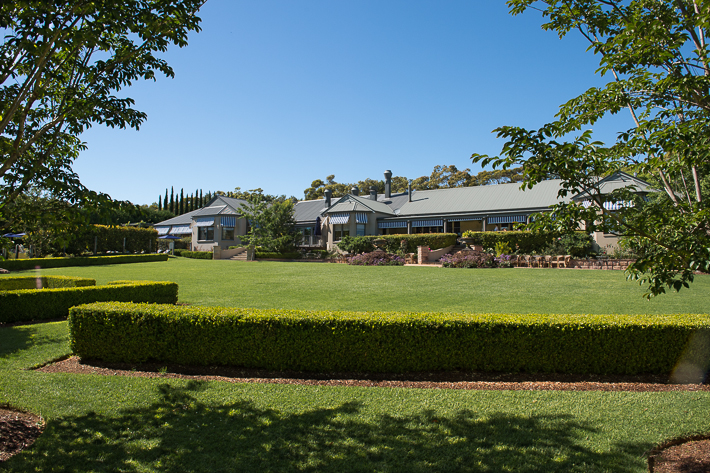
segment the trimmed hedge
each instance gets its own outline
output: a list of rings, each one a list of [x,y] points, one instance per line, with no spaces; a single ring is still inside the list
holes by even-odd
[[[497,243],[507,243],[513,252],[524,253],[541,252],[551,244],[559,235],[555,233],[535,233],[528,231],[508,231],[486,232],[466,231],[463,236],[473,239],[473,244],[482,246],[485,248],[495,248]]]
[[[361,251],[369,252],[374,250],[374,244],[371,242],[378,239],[384,239],[385,243],[382,249],[388,253],[398,253],[402,251],[405,253],[416,253],[419,246],[428,247],[432,249],[440,249],[456,244],[457,234],[451,233],[434,233],[430,234],[404,234],[382,235],[372,235],[356,237],[349,237],[350,239],[366,241],[371,245]],[[402,247],[401,241],[406,241],[406,248]],[[342,251],[347,251],[344,247]]]
[[[0,291],[4,291],[26,289],[56,288],[73,287],[78,287],[95,286],[96,282],[94,279],[64,276],[10,276],[6,277],[0,277]]]
[[[195,251],[181,250],[178,255],[178,250],[174,250],[175,254],[183,257],[195,259],[213,259],[213,251]]]
[[[81,266],[134,263],[164,261],[168,260],[168,254],[141,254],[137,255],[121,255],[101,256],[57,258],[38,258],[11,260],[0,261],[0,267],[12,271],[26,270],[30,269]]]
[[[118,226],[90,225],[81,230],[68,247],[73,254],[80,254],[86,252],[92,252],[94,249],[94,242],[96,241],[98,252],[102,252],[113,251],[120,252],[124,251],[124,238],[125,240],[125,250],[130,253],[158,251],[158,232],[153,228],[126,227]]]
[[[173,304],[177,303],[178,285],[171,282],[131,281],[123,284],[111,284],[103,286],[93,286],[69,288],[43,289],[29,289],[6,291],[0,291],[0,323],[61,318],[68,316],[70,307],[87,303],[111,301],[155,303],[164,304]]]
[[[263,310],[213,307],[183,307],[140,304],[98,303],[71,308],[69,319],[72,352],[85,359],[132,363],[154,361],[162,363],[197,365],[224,365],[275,370],[385,372],[460,370],[551,372],[599,374],[670,373],[683,354],[692,335],[700,334],[710,343],[710,315],[645,316],[587,315],[532,315],[344,312],[289,310]],[[709,347],[685,353],[707,365]]]

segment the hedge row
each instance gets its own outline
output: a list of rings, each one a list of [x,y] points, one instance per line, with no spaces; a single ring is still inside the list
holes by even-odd
[[[373,240],[384,239],[385,243],[382,249],[388,253],[397,253],[403,250],[406,253],[416,253],[419,246],[428,247],[432,249],[438,249],[447,247],[456,244],[457,235],[453,233],[435,233],[431,234],[406,234],[378,235],[355,237],[351,239],[367,241],[370,245],[363,248],[357,247],[361,250],[355,252],[370,252],[374,250]],[[406,242],[406,249],[402,245],[402,241]],[[344,251],[348,251],[348,249],[341,247]]]
[[[153,303],[166,304],[173,304],[177,303],[178,284],[170,282],[130,281],[123,284],[111,284],[104,286],[93,286],[70,288],[44,289],[30,289],[7,291],[0,291],[0,323],[61,318],[67,317],[71,306],[96,302],[112,301]]]
[[[195,259],[213,259],[213,251],[198,251],[178,250],[174,250],[175,255],[178,256]]]
[[[38,258],[11,260],[0,261],[0,267],[12,271],[26,270],[30,269],[78,266],[85,266],[115,264],[147,262],[164,261],[168,260],[168,254],[141,254],[137,255],[119,255],[105,256],[54,258]]]
[[[27,289],[56,288],[96,286],[96,281],[93,279],[77,277],[61,276],[9,276],[0,278],[0,291]]]
[[[182,307],[140,304],[98,303],[71,308],[69,320],[72,351],[83,358],[111,362],[155,362],[196,365],[224,365],[277,370],[387,372],[455,370],[515,371],[611,374],[670,373],[682,355],[692,334],[699,333],[710,340],[710,315],[637,316],[456,314],[418,313],[369,313],[291,310],[266,310],[208,307]],[[701,350],[687,354],[708,363],[708,354]]]
[[[535,233],[528,231],[508,231],[484,232],[466,231],[463,236],[473,239],[473,244],[482,246],[485,248],[495,248],[497,243],[507,243],[512,251],[518,251],[518,253],[525,253],[540,252],[549,246],[559,235],[555,233]]]
[[[86,252],[94,252],[94,242],[98,252],[105,252],[109,251],[124,252],[124,238],[125,240],[125,251],[132,253],[141,252],[153,252],[158,250],[158,232],[153,228],[125,227],[113,226],[89,225],[79,233],[68,247],[72,253],[78,254]]]

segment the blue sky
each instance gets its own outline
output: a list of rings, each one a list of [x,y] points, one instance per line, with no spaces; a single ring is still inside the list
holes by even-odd
[[[334,174],[338,182],[354,182],[368,177],[380,179],[386,169],[411,179],[430,174],[434,165],[450,165],[480,171],[470,160],[471,153],[499,154],[503,143],[490,132],[498,126],[513,125],[536,128],[551,120],[563,102],[606,80],[594,74],[599,62],[578,34],[560,40],[555,33],[542,31],[540,13],[511,16],[503,0],[433,1],[401,0],[209,0],[200,12],[202,31],[191,35],[187,48],[171,48],[164,56],[175,70],[176,78],[138,83],[118,94],[135,98],[136,108],[149,114],[140,131],[93,127],[82,136],[89,147],[75,163],[74,169],[87,187],[136,204],[151,204],[171,186],[186,192],[262,188],[266,193],[300,197],[313,180]],[[595,125],[597,139],[612,140],[616,132],[633,125],[627,113]]]

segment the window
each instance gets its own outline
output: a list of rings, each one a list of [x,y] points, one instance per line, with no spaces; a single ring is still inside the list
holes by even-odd
[[[365,224],[358,224],[360,223],[356,224],[356,236],[364,236],[365,234]]]
[[[233,227],[222,227],[222,232],[221,239],[224,240],[234,240],[235,228]]]
[[[215,227],[212,226],[208,227],[198,227],[198,240],[203,241],[213,241],[214,239],[214,228]]]
[[[334,225],[334,241],[339,241],[345,236],[349,236],[349,224],[345,224],[347,225]]]

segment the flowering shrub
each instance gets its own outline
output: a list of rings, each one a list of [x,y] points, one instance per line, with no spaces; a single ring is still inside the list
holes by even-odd
[[[513,264],[511,260],[512,259],[511,255],[503,254],[502,254],[495,258],[496,264],[497,262],[498,267],[503,268],[509,268],[513,267]]]
[[[479,255],[458,253],[456,254],[448,254],[443,256],[440,260],[443,267],[452,268],[492,268],[497,266],[497,260],[490,254],[477,254]]]
[[[402,257],[392,254],[385,253],[384,251],[375,251],[368,253],[364,253],[347,258],[347,263],[351,265],[380,266],[404,266],[404,260]]]

